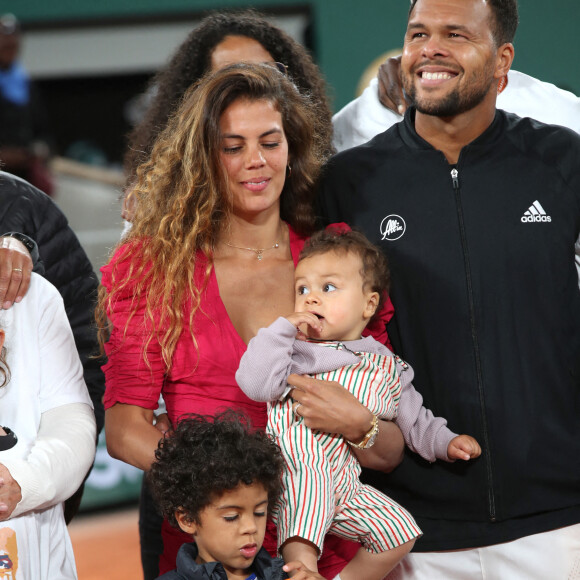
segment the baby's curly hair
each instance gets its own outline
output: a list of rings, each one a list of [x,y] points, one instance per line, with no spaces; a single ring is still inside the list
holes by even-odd
[[[364,287],[379,294],[379,303],[375,313],[379,313],[388,295],[390,288],[390,272],[387,260],[383,253],[360,232],[343,227],[338,224],[334,227],[331,226],[314,234],[307,240],[299,257],[300,261],[312,256],[323,254],[333,251],[339,254],[354,253],[360,257],[362,264],[361,275]]]
[[[174,513],[181,511],[193,522],[198,524],[201,511],[226,491],[234,489],[241,484],[261,483],[268,493],[270,508],[279,495],[283,460],[278,446],[266,433],[252,430],[248,417],[238,411],[228,410],[213,417],[194,414],[183,416],[171,436],[161,440],[155,454],[156,460],[147,476],[152,492],[163,515],[173,526],[179,527]]]

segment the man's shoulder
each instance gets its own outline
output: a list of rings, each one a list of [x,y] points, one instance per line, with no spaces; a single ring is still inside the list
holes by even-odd
[[[384,132],[380,133],[367,142],[345,150],[340,152],[333,156],[327,164],[329,168],[339,168],[346,169],[359,165],[366,168],[372,167],[381,164],[387,159],[392,159],[403,147],[404,143],[401,137],[400,130],[401,121],[392,126]]]
[[[513,70],[508,74],[508,84],[505,90],[498,96],[497,103],[498,108],[514,113],[522,117],[530,117],[544,123],[565,126],[580,134],[580,98],[568,91],[520,72]]]
[[[2,206],[8,203],[15,204],[24,211],[35,212],[54,211],[57,215],[62,213],[50,198],[44,193],[25,180],[12,174],[0,170],[0,201]]]
[[[515,114],[502,111],[506,121],[506,128],[505,135],[514,146],[524,155],[531,156],[549,163],[566,160],[572,163],[580,162],[580,135],[573,130],[563,126],[554,124],[548,124],[529,117],[521,117]]]

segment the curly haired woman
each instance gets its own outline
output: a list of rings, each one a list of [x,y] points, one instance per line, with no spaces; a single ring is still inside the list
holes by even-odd
[[[153,148],[151,159],[139,168],[134,193],[138,201],[133,229],[103,271],[99,312],[101,323],[108,317],[113,328],[105,349],[109,358],[104,368],[108,383],[105,397],[107,442],[111,455],[148,471],[161,433],[151,424],[159,395],[163,393],[171,422],[175,425],[181,415],[193,412],[211,415],[234,406],[248,414],[257,429],[265,429],[266,407],[247,398],[235,382],[235,373],[250,338],[280,315],[293,311],[292,274],[304,241],[313,228],[312,186],[321,165],[313,144],[314,127],[313,110],[291,82],[272,65],[233,64],[206,77],[190,91]],[[368,430],[370,412],[342,389],[325,391],[323,421],[317,428],[343,433],[349,440],[361,439]],[[165,552],[161,560],[160,572],[174,568],[176,551],[187,538],[165,524],[163,531]],[[394,465],[400,459],[402,441],[385,430],[384,439],[393,449]],[[334,562],[327,573],[332,578],[346,561]],[[275,538],[271,533],[265,547],[275,554]]]

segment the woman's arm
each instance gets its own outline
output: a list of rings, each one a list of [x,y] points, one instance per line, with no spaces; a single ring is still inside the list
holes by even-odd
[[[147,471],[155,459],[154,453],[157,448],[159,440],[163,438],[160,432],[153,424],[153,411],[134,405],[117,403],[105,411],[105,428],[107,447],[108,451],[111,456],[141,469]]]
[[[372,422],[372,413],[365,407],[350,393],[338,383],[315,379],[307,376],[293,374],[288,377],[288,383],[293,386],[292,397],[300,405],[299,414],[304,417],[305,424],[312,429],[335,433],[339,433],[349,441],[360,442],[371,428]],[[393,422],[381,421],[376,442],[369,450],[354,450],[362,466],[387,472],[391,471],[403,461],[404,441],[400,430]]]
[[[94,413],[89,405],[82,403],[73,403],[59,406],[42,413],[37,437],[27,457],[23,458],[4,458],[0,453],[0,480],[0,520],[5,520],[33,510],[43,509],[68,499],[80,486],[91,466],[95,456],[96,434]]]

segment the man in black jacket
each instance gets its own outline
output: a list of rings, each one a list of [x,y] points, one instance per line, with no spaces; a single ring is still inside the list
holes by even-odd
[[[468,465],[429,464],[409,454],[393,475],[369,474],[368,480],[410,510],[425,533],[396,578],[492,577],[497,578],[568,578],[580,563],[580,138],[572,131],[507,114],[495,108],[498,85],[510,68],[514,52],[512,42],[518,22],[516,0],[413,0],[402,56],[403,85],[413,104],[402,122],[365,144],[336,155],[324,172],[320,208],[327,221],[345,221],[361,230],[384,250],[390,262],[395,315],[388,329],[395,351],[415,367],[417,388],[433,412],[446,417],[460,431],[470,430],[482,444],[482,457]]]
[[[32,264],[29,251],[40,256],[33,270],[42,275],[58,289],[62,296],[84,371],[84,378],[94,405],[98,434],[104,425],[104,412],[102,400],[104,392],[104,376],[100,368],[102,361],[90,357],[97,352],[96,332],[93,317],[93,312],[97,294],[98,281],[87,256],[63,214],[50,198],[23,180],[5,172],[0,172],[0,232],[6,235],[0,238],[0,305],[6,309],[14,300],[24,295],[27,289]],[[37,249],[24,237],[19,234],[23,234],[38,244]],[[67,508],[72,508],[73,500],[68,503]]]

